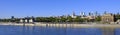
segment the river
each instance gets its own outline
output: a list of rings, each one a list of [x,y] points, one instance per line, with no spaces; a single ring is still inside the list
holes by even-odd
[[[45,26],[21,26],[7,25],[0,25],[0,35],[120,35],[120,28],[106,27],[91,27],[83,28],[85,27],[80,28],[79,26],[79,28],[75,27],[59,27]]]

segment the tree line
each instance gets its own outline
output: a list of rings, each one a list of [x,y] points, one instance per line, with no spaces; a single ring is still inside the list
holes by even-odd
[[[97,21],[101,21],[101,17],[99,16],[94,19],[95,20],[90,20],[87,18],[83,18],[79,17],[73,18],[70,16],[66,17],[58,17],[60,18],[56,17],[37,17],[33,18],[36,19],[33,21],[38,22],[90,22]],[[0,22],[19,22],[21,20],[18,18],[10,19],[12,18],[8,19],[0,19]]]

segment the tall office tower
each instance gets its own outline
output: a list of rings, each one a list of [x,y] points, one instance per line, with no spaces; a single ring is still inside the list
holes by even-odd
[[[83,13],[82,11],[80,14],[81,17],[84,17],[85,15],[84,11]]]
[[[73,10],[72,16],[75,16],[75,12]]]
[[[14,16],[11,16],[11,19],[14,19]]]
[[[72,16],[72,18],[76,18],[75,12],[73,11],[71,18]]]
[[[98,16],[98,12],[96,10],[95,15],[96,16]]]
[[[104,14],[107,14],[107,11],[105,11]]]
[[[117,14],[118,15],[120,15],[118,11]]]
[[[11,16],[11,22],[15,22],[15,20],[14,16]]]
[[[89,16],[92,16],[92,14],[93,13],[89,12]]]

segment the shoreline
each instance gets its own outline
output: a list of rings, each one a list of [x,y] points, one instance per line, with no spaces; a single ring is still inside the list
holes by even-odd
[[[27,24],[21,23],[0,23],[0,25],[11,25],[24,26],[42,26],[47,27],[45,26],[58,27],[120,27],[120,24],[54,24],[42,23],[33,23],[35,24],[29,23],[25,23]]]

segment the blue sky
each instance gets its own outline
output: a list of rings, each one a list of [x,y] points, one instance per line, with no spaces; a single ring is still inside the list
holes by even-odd
[[[78,16],[80,12],[85,12],[87,15],[88,12],[92,12],[95,13],[93,12],[98,11],[100,13],[104,13],[102,12],[107,11],[111,13],[115,13],[120,12],[120,0],[0,0],[0,18],[7,18],[12,16],[19,17],[33,16],[37,16],[35,17],[40,16],[56,16],[63,15],[72,14],[73,11],[75,11],[75,12]]]

